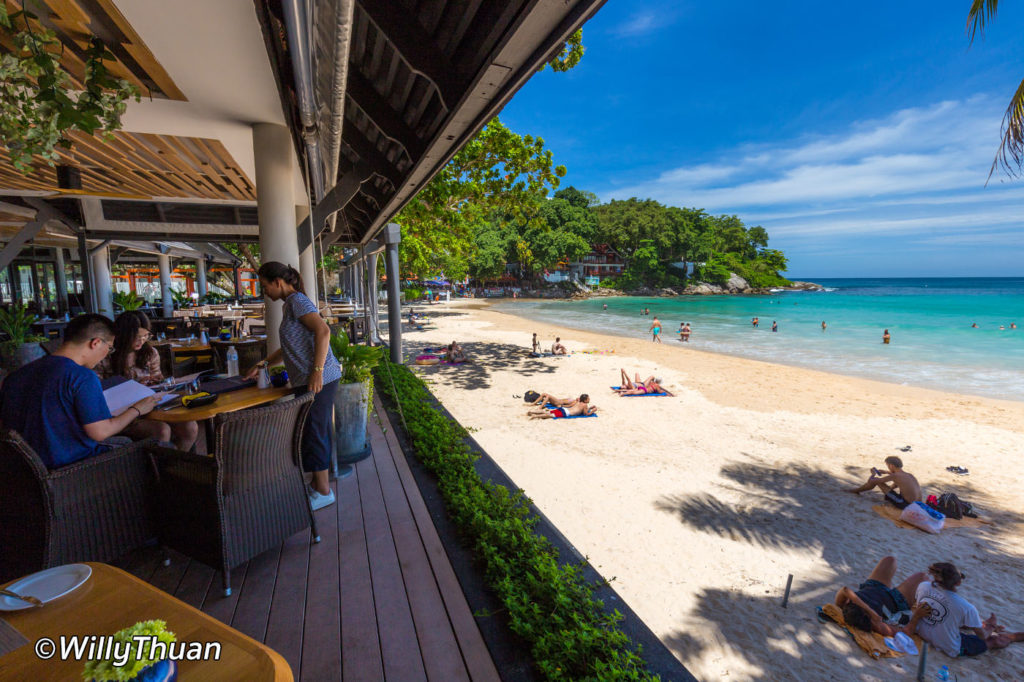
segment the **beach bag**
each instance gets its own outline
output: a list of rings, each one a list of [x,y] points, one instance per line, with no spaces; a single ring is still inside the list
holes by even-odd
[[[524,402],[533,403],[537,401],[540,396],[538,392],[530,390],[525,392],[524,397]]]
[[[935,507],[948,518],[961,519],[965,516],[974,517],[978,516],[974,513],[972,504],[961,499],[954,493],[943,493],[937,500]]]
[[[943,529],[945,518],[941,512],[931,508],[919,501],[917,501],[907,506],[902,512],[900,516],[901,520],[933,534],[937,534]]]

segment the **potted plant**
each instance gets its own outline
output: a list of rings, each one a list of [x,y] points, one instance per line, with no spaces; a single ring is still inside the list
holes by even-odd
[[[143,621],[115,633],[110,638],[112,644],[109,651],[118,653],[117,659],[98,659],[87,662],[83,674],[83,679],[95,682],[119,682],[131,680],[138,682],[174,682],[177,678],[177,669],[176,662],[168,658],[156,659],[148,657],[158,652],[166,654],[176,640],[175,634],[166,629],[166,622],[161,620]],[[126,661],[122,656],[126,653]]]
[[[180,309],[188,308],[193,306],[194,302],[191,296],[184,292],[175,289],[171,289],[171,294],[175,304]]]
[[[12,371],[46,354],[39,344],[45,337],[31,334],[31,327],[38,320],[37,316],[29,312],[24,304],[0,310],[0,332],[7,334],[7,339],[0,344],[0,363],[6,369]]]
[[[115,305],[120,307],[124,311],[133,311],[137,310],[145,303],[144,299],[140,297],[134,292],[116,292],[113,296],[113,301]]]
[[[350,343],[346,332],[340,331],[331,335],[331,349],[341,364],[342,376],[335,394],[335,450],[338,464],[341,468],[338,475],[345,475],[351,471],[351,465],[369,456],[370,448],[367,433],[367,420],[371,405],[372,369],[380,362],[381,348]]]

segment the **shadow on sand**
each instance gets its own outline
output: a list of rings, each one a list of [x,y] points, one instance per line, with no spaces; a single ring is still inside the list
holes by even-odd
[[[900,563],[897,581],[937,560],[952,560],[972,578],[960,591],[986,615],[994,610],[1015,629],[1024,629],[1024,557],[1005,541],[1018,542],[1024,515],[1014,510],[990,508],[985,510],[997,523],[982,529],[949,529],[938,535],[900,528],[873,513],[870,506],[881,503],[880,493],[865,493],[858,497],[841,491],[864,473],[849,466],[843,479],[806,463],[779,470],[748,455],[746,460],[729,463],[720,470],[722,489],[743,495],[740,503],[726,502],[712,494],[664,496],[655,503],[657,509],[676,516],[683,525],[739,543],[780,551],[807,550],[818,553],[837,577],[821,579],[796,574],[788,608],[780,608],[786,574],[767,576],[770,586],[755,579],[730,589],[700,589],[691,613],[707,625],[698,633],[684,626],[661,639],[692,670],[703,655],[714,655],[713,648],[727,647],[745,663],[733,679],[768,679],[786,670],[785,679],[911,679],[917,658],[871,660],[837,627],[818,622],[815,607],[832,600],[841,585],[855,586],[865,578],[880,557],[893,553]],[[1024,659],[1024,644],[974,660],[954,663],[970,679],[1018,679],[999,672],[1008,665],[1016,670]],[[954,662],[938,654],[930,659],[929,669]],[[944,486],[970,495],[964,484]],[[748,572],[754,576],[760,568],[752,565]]]

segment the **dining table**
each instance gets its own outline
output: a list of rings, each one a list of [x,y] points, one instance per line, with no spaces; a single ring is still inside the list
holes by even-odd
[[[213,444],[213,418],[219,414],[261,406],[295,393],[296,389],[286,385],[282,387],[274,387],[260,388],[252,386],[219,394],[216,401],[208,405],[191,408],[180,406],[167,409],[156,408],[147,414],[145,418],[170,424],[192,421],[202,422],[207,448]]]
[[[81,585],[39,607],[0,613],[0,680],[81,680],[85,661],[61,654],[60,643],[71,638],[106,637],[141,621],[162,620],[180,643],[199,643],[207,660],[178,660],[177,680],[214,682],[234,680],[285,682],[293,680],[293,674],[287,662],[278,652],[165,592],[116,567],[95,561],[66,567],[84,572],[83,565],[92,570]],[[55,647],[47,647],[46,642],[53,642]]]

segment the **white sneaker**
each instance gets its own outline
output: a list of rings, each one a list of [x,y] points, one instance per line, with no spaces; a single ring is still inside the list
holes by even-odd
[[[336,500],[333,490],[326,495],[324,495],[310,488],[309,495],[310,504],[313,511],[315,511],[334,504]]]

